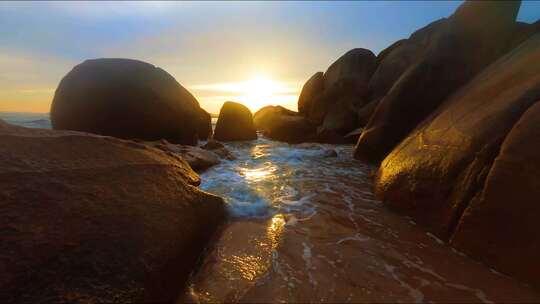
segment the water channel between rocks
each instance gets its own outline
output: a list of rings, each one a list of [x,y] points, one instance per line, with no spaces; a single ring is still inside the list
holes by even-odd
[[[480,264],[457,252],[417,226],[409,219],[386,209],[372,194],[371,167],[352,159],[352,146],[312,144],[289,145],[262,138],[255,141],[232,143],[226,145],[239,159],[232,161],[225,161],[201,174],[201,189],[225,197],[232,217],[220,232],[198,271],[192,278],[187,291],[177,302],[210,302],[479,302],[540,301],[540,296],[523,285]]]

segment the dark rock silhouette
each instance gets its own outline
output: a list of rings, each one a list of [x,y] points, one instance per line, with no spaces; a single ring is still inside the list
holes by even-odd
[[[60,129],[81,131],[124,138],[136,138],[146,140],[158,140],[164,138],[171,142],[195,145],[197,141],[199,132],[202,139],[208,136],[208,113],[201,109],[196,99],[167,72],[148,63],[127,59],[96,59],[86,61],[74,67],[61,81],[56,91],[51,107],[51,121],[54,129]]]
[[[537,153],[540,141],[538,130],[538,102],[540,98],[540,34],[537,34],[492,64],[450,97],[389,154],[382,163],[377,176],[376,192],[387,204],[407,214],[445,240],[450,240],[454,246],[473,257],[484,261],[498,270],[539,286],[540,282],[536,274],[537,257],[540,253],[540,242],[536,236],[537,219],[540,215],[540,210],[536,203],[539,194],[540,162]]]
[[[343,55],[330,66],[324,74],[324,90],[314,97],[311,103],[309,110],[305,116],[313,122],[319,125],[323,125],[321,131],[332,131],[341,132],[345,129],[345,133],[350,131],[351,120],[355,119],[354,109],[359,108],[365,101],[369,80],[375,68],[376,62],[376,57],[371,51],[359,48],[350,51]],[[336,125],[336,120],[344,118],[342,125]]]
[[[313,99],[323,92],[324,88],[324,72],[317,72],[305,83],[301,91],[298,101],[298,112],[303,115],[307,115],[311,112],[311,108],[313,104]]]
[[[355,151],[355,157],[368,162],[379,162],[419,123],[441,104],[446,98],[469,80],[486,66],[508,50],[515,23],[515,19],[520,6],[520,1],[467,1],[459,7],[451,17],[429,26],[409,38],[414,40],[430,28],[435,30],[429,36],[428,48],[422,56],[398,81],[381,101],[359,139]]]
[[[214,139],[222,141],[236,141],[257,139],[256,131],[253,122],[252,114],[247,107],[239,103],[228,101],[222,105],[214,132]]]
[[[257,129],[263,131],[263,134],[269,138],[290,143],[298,143],[302,142],[315,141],[316,135],[316,125],[298,113],[279,106],[266,106],[257,111],[254,116],[254,123]]]
[[[212,132],[211,115],[207,112],[201,108],[200,112],[198,124],[197,128],[198,138],[200,140],[206,140],[212,137]]]
[[[200,147],[193,146],[187,145],[171,144],[165,140],[162,140],[158,142],[148,142],[147,144],[151,145],[155,147],[164,151],[176,154],[182,157],[190,166],[194,171],[198,172],[203,171],[221,162],[217,154],[207,150]]]
[[[219,156],[219,157],[224,158],[228,160],[235,160],[236,156],[223,145],[222,143],[212,139],[209,139],[207,143],[200,147],[204,149],[211,151]]]
[[[297,130],[288,129],[297,135],[288,136],[290,140],[312,140],[330,143],[340,143],[349,140],[343,136],[358,127],[359,119],[358,110],[367,103],[369,79],[375,70],[377,63],[377,57],[368,49],[357,48],[347,52],[332,64],[325,73],[319,72],[313,75],[305,84],[299,97],[298,104],[299,113],[310,122],[303,120],[295,114],[282,116],[274,126],[281,125],[291,128],[301,128]],[[316,135],[308,134],[300,137],[300,132],[311,132],[314,127]],[[276,134],[280,132],[274,127],[270,133]],[[273,139],[283,138],[286,134],[281,134]]]
[[[3,303],[74,302],[172,302],[181,291],[208,240],[225,217],[224,204],[222,199],[197,189],[200,179],[182,158],[136,142],[70,131],[57,131],[16,127],[0,121],[0,203],[3,219],[0,224],[2,233],[0,268],[0,298]]]

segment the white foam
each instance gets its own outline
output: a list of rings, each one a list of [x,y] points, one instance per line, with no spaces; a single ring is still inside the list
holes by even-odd
[[[426,232],[427,237],[428,236],[437,242],[437,243],[442,245],[443,243],[444,245],[444,242],[431,233],[430,232]]]
[[[319,284],[318,283],[314,278],[311,271],[313,269],[315,269],[312,264],[312,256],[311,247],[304,242],[302,243],[303,247],[303,252],[302,256],[305,262],[305,266],[308,277],[310,282],[313,286],[317,286]]]
[[[365,242],[370,240],[372,238],[365,236],[363,236],[358,233],[355,235],[350,237],[346,237],[341,239],[336,242],[336,244],[340,244],[347,241],[354,241]]]
[[[389,265],[385,263],[384,266],[386,271],[389,272],[393,279],[397,281],[400,285],[408,290],[409,294],[413,299],[415,303],[422,303],[424,299],[424,294],[419,290],[412,287],[408,284],[399,278],[395,271],[396,267],[394,266]]]

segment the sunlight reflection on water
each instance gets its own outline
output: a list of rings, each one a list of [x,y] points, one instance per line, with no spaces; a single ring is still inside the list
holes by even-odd
[[[345,180],[361,182],[366,180],[366,167],[352,159],[352,145],[335,145],[313,144],[291,145],[260,138],[254,141],[226,143],[227,148],[238,157],[234,161],[225,161],[201,174],[202,183],[201,188],[206,191],[219,195],[225,198],[232,216],[241,217],[269,218],[279,213],[284,214],[294,213],[302,217],[311,215],[316,211],[314,205],[309,202],[313,196],[325,191],[337,183],[341,183]],[[329,148],[337,151],[338,157],[326,157]]]

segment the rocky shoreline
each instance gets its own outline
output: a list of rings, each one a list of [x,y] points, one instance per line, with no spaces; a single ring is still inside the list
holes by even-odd
[[[237,157],[218,141],[247,141],[257,139],[257,130],[271,139],[294,144],[312,142],[335,144],[355,143],[354,158],[379,167],[374,177],[374,192],[383,203],[399,213],[409,216],[420,226],[476,261],[540,290],[539,266],[540,243],[538,229],[540,182],[540,20],[533,24],[515,22],[521,1],[487,2],[465,1],[452,16],[434,22],[388,47],[377,55],[361,47],[345,53],[324,72],[316,72],[303,86],[297,112],[278,106],[267,106],[252,114],[244,105],[226,101],[221,110],[213,133],[210,114],[201,108],[194,96],[165,71],[145,62],[127,59],[90,59],[73,68],[60,82],[50,109],[53,130],[21,128],[0,121],[0,205],[2,217],[0,299],[4,302],[173,302],[183,295],[184,287],[213,235],[228,220],[224,199],[198,189],[200,172]],[[246,232],[232,225],[223,230]],[[320,221],[331,223],[332,214]],[[336,157],[335,151],[323,157]],[[448,259],[445,252],[436,255]],[[488,277],[479,269],[479,277]]]

